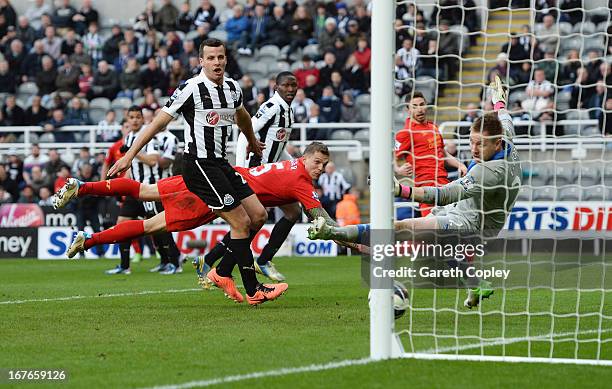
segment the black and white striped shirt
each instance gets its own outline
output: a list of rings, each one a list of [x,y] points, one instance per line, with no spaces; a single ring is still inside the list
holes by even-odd
[[[235,122],[235,111],[243,106],[243,98],[241,89],[238,83],[233,79],[224,77],[222,85],[218,85],[207,78],[204,74],[200,73],[179,86],[162,110],[176,118],[181,113],[186,123],[184,132],[185,144],[184,154],[200,158],[221,158],[226,159],[226,153],[227,143],[232,131],[232,126]]]
[[[159,165],[149,166],[135,158],[133,158],[131,166],[131,174],[133,179],[141,183],[154,184],[160,179],[159,172]],[[141,152],[146,155],[155,154],[159,154],[158,140],[155,137],[144,146]],[[127,147],[131,147],[136,139],[143,131],[144,126],[138,132],[130,132],[126,137],[124,142]]]
[[[318,182],[323,192],[323,196],[327,197],[330,201],[337,201],[341,200],[344,194],[351,186],[345,179],[343,175],[339,171],[335,171],[331,174],[323,173],[319,178]]]
[[[173,161],[175,160],[175,156],[178,150],[178,142],[177,137],[173,134],[167,129],[157,134],[155,138],[157,140],[160,154],[162,159],[163,158]],[[172,176],[172,164],[164,169],[160,166],[158,166],[158,174],[161,179],[166,178]]]
[[[269,100],[262,104],[252,121],[254,131],[257,135],[260,141],[265,142],[265,148],[263,151],[261,159],[251,154],[248,166],[252,167],[267,163],[273,163],[280,160],[291,134],[292,128],[294,121],[293,110],[281,96],[276,92]]]

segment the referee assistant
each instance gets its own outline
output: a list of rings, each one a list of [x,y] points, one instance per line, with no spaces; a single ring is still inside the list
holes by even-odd
[[[185,144],[183,163],[183,178],[188,189],[202,199],[210,208],[231,226],[231,239],[228,246],[228,252],[238,264],[249,303],[256,304],[276,298],[286,290],[287,284],[263,285],[258,283],[253,266],[253,257],[250,247],[250,241],[266,220],[267,214],[264,208],[240,174],[233,169],[227,160],[226,149],[233,124],[237,124],[248,140],[251,151],[258,155],[262,154],[262,144],[254,135],[250,116],[244,107],[241,88],[235,80],[224,77],[225,67],[227,62],[226,49],[222,41],[215,39],[207,39],[200,44],[199,53],[202,72],[179,86],[169,101],[149,126],[128,151],[108,172],[111,176],[127,169],[131,161],[143,146],[181,113],[186,123],[184,130]],[[209,272],[207,277],[236,301],[242,302],[244,298],[237,290],[231,276],[231,268],[220,267]]]

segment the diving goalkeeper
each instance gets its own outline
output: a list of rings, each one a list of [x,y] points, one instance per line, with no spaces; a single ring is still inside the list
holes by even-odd
[[[490,86],[495,113],[488,113],[476,120],[471,127],[470,136],[470,145],[473,158],[464,177],[441,187],[409,187],[394,181],[394,194],[414,201],[436,205],[430,215],[426,217],[396,221],[394,227],[396,232],[409,232],[417,230],[451,230],[468,233],[478,232],[487,236],[497,236],[514,204],[521,184],[521,168],[518,154],[512,143],[514,132],[512,120],[506,109],[506,94],[500,80],[497,76]],[[360,242],[369,231],[369,225],[362,225],[339,227],[329,225],[319,217],[309,229],[309,239],[331,239],[352,242]],[[464,305],[469,308],[477,306],[481,298],[487,298],[492,293],[492,289],[482,288],[470,289]]]

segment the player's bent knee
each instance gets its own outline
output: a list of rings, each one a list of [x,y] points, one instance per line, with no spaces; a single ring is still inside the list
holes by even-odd
[[[148,235],[153,234],[160,232],[164,232],[166,230],[165,213],[163,212],[151,218],[144,220],[143,226],[144,228],[144,234]]]

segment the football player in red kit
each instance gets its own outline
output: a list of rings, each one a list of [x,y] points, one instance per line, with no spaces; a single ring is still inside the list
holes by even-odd
[[[467,171],[466,166],[455,158],[446,152],[442,136],[436,125],[432,122],[427,120],[427,103],[422,93],[417,91],[407,98],[409,117],[406,121],[404,129],[400,130],[396,136],[395,149],[396,161],[395,172],[400,175],[407,176],[414,174],[414,187],[429,186],[443,186],[449,182],[447,172],[445,168],[445,162],[450,166],[456,167],[460,171],[460,175],[464,175]],[[422,218],[430,213],[431,205],[422,203],[419,206]]]
[[[121,195],[133,197],[145,201],[162,201],[165,211],[148,220],[132,220],[121,223],[108,230],[92,234],[79,232],[67,252],[69,258],[96,245],[121,242],[146,234],[151,234],[162,231],[176,231],[189,230],[212,221],[217,217],[201,199],[188,190],[181,176],[175,176],[158,181],[154,185],[142,184],[134,180],[123,178],[96,182],[84,183],[72,178],[57,192],[54,204],[57,208],[63,207],[72,199],[85,195],[114,196]],[[297,202],[301,203],[309,218],[323,217],[330,223],[336,224],[322,207],[312,183],[321,175],[329,159],[329,151],[322,142],[313,142],[306,149],[302,158],[262,165],[250,169],[237,167],[237,171],[253,190],[263,205],[269,207],[289,205]],[[226,261],[226,256],[219,265]]]

